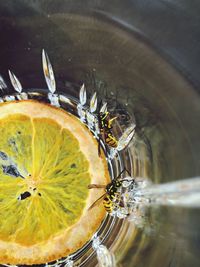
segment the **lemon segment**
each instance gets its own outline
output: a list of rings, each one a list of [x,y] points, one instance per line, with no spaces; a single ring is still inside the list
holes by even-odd
[[[32,127],[30,117],[22,115],[17,114],[15,115],[9,115],[6,119],[0,120],[0,151],[7,155],[8,158],[13,161],[13,163],[17,164],[19,169],[24,176],[30,173],[32,169]],[[2,158],[1,160],[1,161],[3,165]]]

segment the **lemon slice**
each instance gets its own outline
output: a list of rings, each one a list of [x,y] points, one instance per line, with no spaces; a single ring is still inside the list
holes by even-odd
[[[87,185],[91,183],[106,184],[110,181],[105,158],[98,156],[97,143],[87,128],[72,115],[57,108],[31,100],[16,102],[0,104],[0,263],[19,264],[37,264],[51,261],[67,255],[74,252],[86,243],[98,228],[105,215],[105,211],[102,204],[88,211],[88,209],[93,202],[104,193],[103,190],[88,190]]]

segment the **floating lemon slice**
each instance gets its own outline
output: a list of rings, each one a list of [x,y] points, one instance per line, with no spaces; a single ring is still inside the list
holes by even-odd
[[[105,158],[98,156],[97,143],[87,128],[72,115],[57,108],[31,100],[0,104],[0,263],[19,264],[36,264],[48,262],[68,255],[83,246],[91,237],[100,225],[106,213],[102,204],[91,210],[87,210],[93,202],[103,194],[103,190],[88,190],[87,185],[91,183],[102,184],[108,184],[109,178]]]

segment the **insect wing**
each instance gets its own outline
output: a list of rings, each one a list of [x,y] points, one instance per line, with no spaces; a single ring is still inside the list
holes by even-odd
[[[54,75],[52,66],[49,59],[47,54],[44,50],[43,48],[42,55],[42,60],[43,70],[46,82],[49,90],[52,94],[55,93],[56,89],[56,84]]]
[[[130,142],[132,139],[135,133],[135,126],[137,125],[133,124],[132,126],[128,127],[119,139],[118,143],[117,150],[120,151],[127,147]]]
[[[92,112],[92,113],[96,111],[97,107],[97,100],[96,91],[91,98],[90,103],[90,112]]]
[[[83,84],[80,89],[79,95],[80,103],[81,105],[85,105],[86,103],[87,98],[85,85]]]
[[[100,113],[106,113],[107,111],[107,103],[105,102],[102,106],[100,110]]]
[[[104,194],[97,199],[89,208],[88,210],[90,210],[98,204],[102,202],[100,201],[104,201],[103,200],[107,194],[106,192],[105,194]]]
[[[19,92],[20,94],[22,91],[22,86],[18,79],[17,78],[14,74],[14,73],[9,70],[8,71],[10,79],[11,82],[13,87],[14,87],[15,91]]]

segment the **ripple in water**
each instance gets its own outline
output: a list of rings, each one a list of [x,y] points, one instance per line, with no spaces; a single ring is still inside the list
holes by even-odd
[[[54,262],[45,264],[51,266],[91,266],[98,260],[100,266],[112,267],[126,254],[129,248],[133,243],[137,244],[137,240],[141,238],[141,232],[147,236],[155,236],[157,230],[159,226],[156,219],[159,213],[157,207],[161,205],[196,207],[200,207],[200,180],[198,177],[177,182],[168,183],[161,185],[156,185],[148,178],[152,176],[152,150],[150,142],[143,132],[138,129],[136,123],[134,115],[128,112],[126,104],[122,105],[118,100],[116,95],[112,91],[110,96],[101,93],[101,88],[105,89],[104,84],[100,84],[100,88],[97,96],[96,92],[88,94],[92,96],[88,98],[85,86],[81,86],[79,99],[59,91],[56,87],[53,70],[47,54],[43,51],[43,68],[48,90],[37,89],[23,90],[21,84],[13,72],[9,71],[11,82],[14,88],[17,93],[10,95],[5,95],[7,87],[5,82],[0,75],[0,89],[4,91],[0,102],[18,100],[35,99],[59,107],[76,116],[84,123],[98,140],[100,135],[98,112],[98,99],[102,102],[99,109],[102,113],[109,112],[112,116],[117,118],[113,124],[112,133],[118,142],[118,146],[114,148],[105,145],[104,140],[100,140],[101,146],[106,156],[111,178],[114,181],[121,171],[125,169],[129,172],[122,175],[124,180],[119,190],[120,200],[123,200],[123,206],[117,198],[114,202],[115,206],[111,214],[107,215],[101,226],[95,234],[92,240],[81,249],[69,257],[60,259]],[[115,252],[120,251],[120,256]]]
[[[66,258],[47,264],[50,266],[73,266],[73,264],[80,266],[88,266],[88,264],[98,259],[100,266],[115,266],[116,263],[114,253],[116,249],[126,243],[127,237],[130,241],[130,234],[135,232],[135,225],[142,226],[142,218],[143,214],[139,214],[138,210],[133,210],[133,204],[131,207],[129,196],[135,185],[135,181],[132,177],[138,176],[143,177],[147,175],[147,169],[145,163],[144,156],[148,149],[142,140],[141,142],[135,131],[135,118],[128,113],[125,108],[111,98],[104,99],[100,112],[104,113],[112,111],[112,116],[116,116],[115,124],[113,123],[112,135],[118,140],[118,144],[116,148],[106,146],[103,139],[100,139],[101,147],[106,156],[111,177],[114,180],[124,168],[128,170],[129,176],[124,175],[126,179],[123,182],[122,187],[119,187],[119,193],[122,198],[123,195],[123,207],[117,199],[113,201],[114,205],[111,215],[107,215],[101,226],[91,241],[78,251]],[[100,133],[98,118],[97,101],[97,96],[95,92],[90,100],[90,105],[87,106],[86,88],[82,86],[80,92],[80,98],[76,99],[72,96],[61,93],[57,90],[52,67],[48,57],[43,49],[42,57],[43,59],[43,68],[48,90],[38,89],[23,90],[22,86],[18,79],[12,71],[9,71],[10,80],[16,92],[17,93],[6,95],[7,85],[1,76],[0,85],[3,92],[0,102],[19,100],[33,99],[44,102],[50,103],[55,106],[59,107],[80,118],[82,122],[86,124],[89,129],[94,135],[95,138],[99,139]],[[123,220],[128,217],[135,223],[131,223],[127,220]],[[128,214],[135,213],[134,217]],[[120,245],[118,240],[123,240]]]

